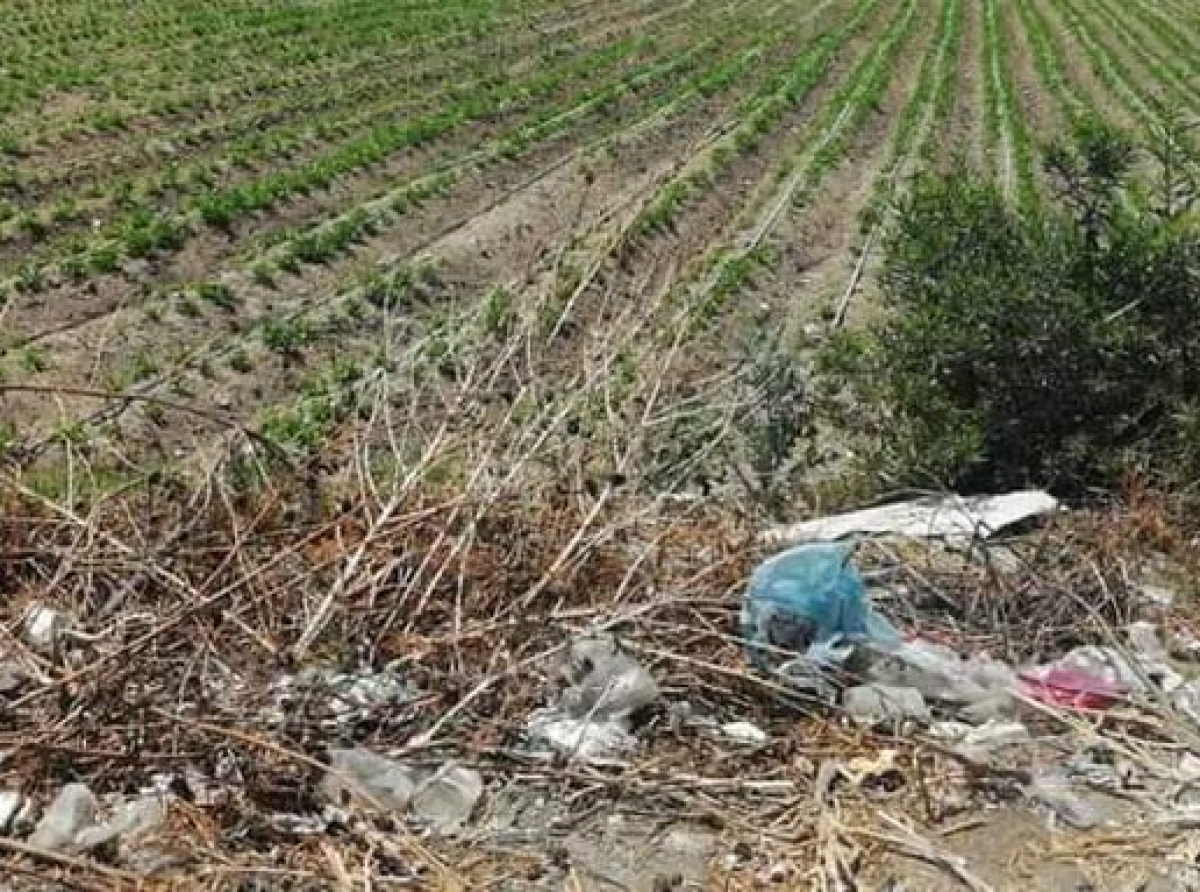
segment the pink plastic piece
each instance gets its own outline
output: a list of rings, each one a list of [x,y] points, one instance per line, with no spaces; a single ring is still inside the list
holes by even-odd
[[[1051,665],[1020,674],[1027,695],[1031,698],[1050,705],[1079,709],[1106,709],[1129,693],[1126,686],[1109,678],[1085,672],[1075,668]]]

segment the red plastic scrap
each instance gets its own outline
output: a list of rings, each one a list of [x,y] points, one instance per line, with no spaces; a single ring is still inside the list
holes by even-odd
[[[1076,668],[1052,665],[1020,674],[1027,696],[1040,702],[1055,706],[1079,709],[1106,709],[1128,694],[1128,689],[1124,684],[1106,677],[1088,673]]]

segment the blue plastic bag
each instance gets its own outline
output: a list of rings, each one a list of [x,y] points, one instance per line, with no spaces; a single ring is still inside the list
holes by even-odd
[[[818,664],[837,662],[851,649],[847,645],[870,643],[883,648],[894,647],[900,640],[893,626],[869,606],[864,583],[851,562],[849,550],[842,545],[830,543],[803,544],[780,554],[761,564],[752,575],[741,613],[742,634],[747,642],[750,661],[763,670],[787,660],[787,654],[804,656]]]

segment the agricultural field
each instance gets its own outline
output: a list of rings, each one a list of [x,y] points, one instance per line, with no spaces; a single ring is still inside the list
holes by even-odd
[[[914,171],[962,159],[997,178],[1016,203],[1041,189],[1037,145],[1082,114],[1098,113],[1120,123],[1151,122],[1161,101],[1189,107],[1197,100],[1192,46],[1200,24],[1189,6],[1063,0],[762,3],[321,2],[103,3],[16,4],[3,26],[6,51],[0,155],[0,285],[3,289],[2,418],[5,441],[23,463],[57,450],[115,443],[135,463],[200,462],[230,428],[257,431],[294,457],[319,451],[375,382],[412,408],[470,397],[474,429],[529,411],[559,416],[608,444],[595,459],[663,478],[692,473],[649,442],[664,430],[679,449],[720,435],[729,413],[689,412],[688,405],[730,406],[747,397],[747,357],[764,357],[763,339],[793,347],[855,317],[871,287],[872,254],[890,202]]]
[[[11,0],[0,18],[0,492],[1,657],[26,667],[0,685],[0,783],[46,802],[70,780],[123,796],[166,774],[174,787],[167,866],[187,866],[178,889],[594,888],[555,851],[512,833],[461,847],[361,824],[309,833],[329,747],[355,743],[434,761],[451,754],[485,771],[491,795],[504,783],[579,809],[552,821],[586,837],[612,801],[635,802],[635,823],[663,813],[707,823],[790,864],[817,864],[852,837],[866,849],[896,838],[810,814],[818,756],[865,745],[861,733],[775,708],[779,685],[753,677],[735,632],[738,598],[762,550],[761,530],[849,500],[838,476],[856,448],[813,407],[846,400],[836,389],[812,392],[822,345],[879,318],[880,245],[915,174],[967,168],[995,182],[1016,209],[1048,192],[1042,146],[1092,116],[1139,132],[1200,105],[1200,6],[1176,0]],[[536,760],[514,743],[553,677],[544,660],[591,626],[624,630],[667,694],[729,722],[750,716],[772,732],[767,756],[693,740],[661,716],[651,757],[595,767]],[[348,729],[276,695],[303,670],[401,667],[405,701]],[[143,871],[127,853],[32,850],[0,832],[0,859],[31,888],[142,889]],[[1012,608],[1002,643],[1017,647],[1042,634],[1035,615]],[[765,853],[735,858],[746,875],[719,888],[762,888]],[[45,648],[20,637],[42,608],[56,611]],[[617,861],[629,846],[586,839],[602,860]],[[1045,593],[1051,613],[1059,591],[1041,575],[1018,588]],[[861,888],[817,881],[801,871],[794,888]]]

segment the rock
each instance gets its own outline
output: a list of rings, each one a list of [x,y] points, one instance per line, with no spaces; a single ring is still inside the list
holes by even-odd
[[[31,607],[25,618],[25,640],[33,648],[44,653],[53,652],[58,645],[64,632],[70,627],[70,620],[65,614],[44,605],[37,604]]]
[[[445,765],[418,787],[410,802],[412,814],[435,831],[444,835],[456,833],[466,823],[483,793],[483,781],[478,772],[461,766]]]
[[[915,688],[873,684],[850,687],[843,694],[843,706],[847,714],[859,725],[870,726],[907,720],[926,721],[930,718],[929,709],[920,691]]]
[[[74,840],[78,847],[87,850],[94,849],[119,840],[124,842],[157,829],[165,823],[167,816],[166,800],[156,794],[137,798],[119,805],[107,821],[80,830]]]
[[[735,743],[748,747],[757,748],[766,744],[769,736],[761,729],[752,723],[745,721],[735,721],[721,725],[720,730],[723,736]]]
[[[29,840],[30,846],[51,851],[63,851],[75,848],[77,834],[95,824],[99,801],[85,784],[73,783],[65,786],[49,807]]]
[[[130,259],[122,262],[122,270],[127,278],[134,282],[145,282],[150,281],[153,277],[153,266],[149,261],[142,259]]]
[[[374,810],[404,812],[418,786],[413,771],[400,763],[362,748],[348,749],[331,749],[329,753],[330,772],[321,783],[321,792],[337,805],[354,804]]]

